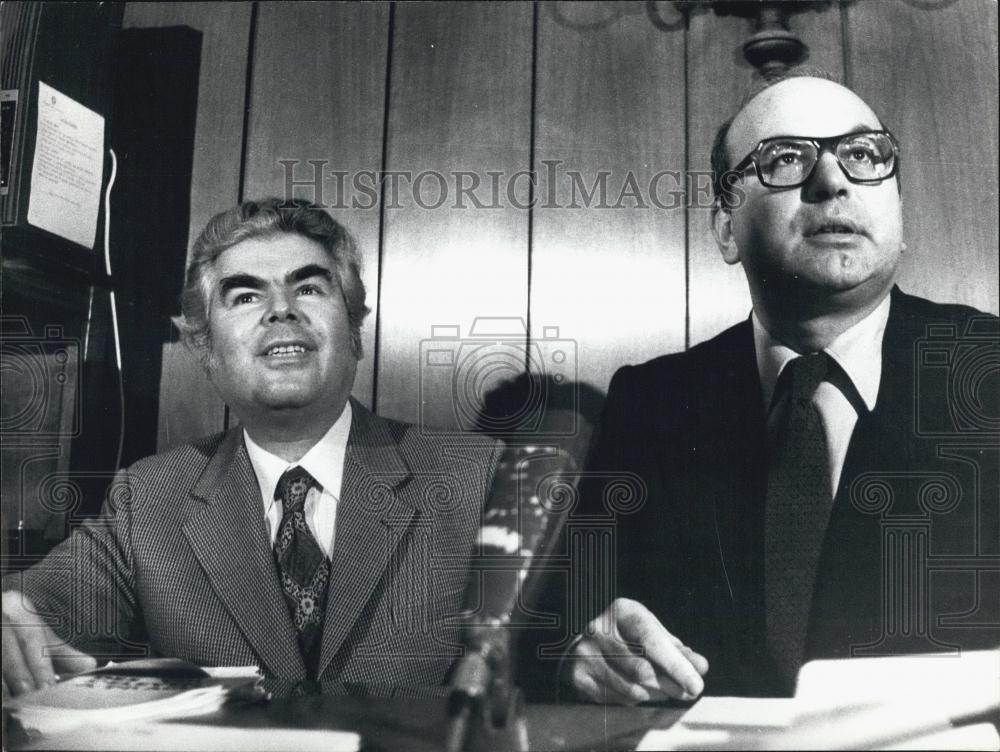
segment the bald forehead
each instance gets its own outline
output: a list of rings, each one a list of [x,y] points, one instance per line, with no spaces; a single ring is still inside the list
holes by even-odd
[[[797,77],[780,82],[763,90],[748,102],[733,120],[726,141],[730,159],[735,160],[750,152],[762,139],[779,136],[827,137],[862,129],[879,129],[883,127],[874,111],[853,91],[827,79],[808,77]]]

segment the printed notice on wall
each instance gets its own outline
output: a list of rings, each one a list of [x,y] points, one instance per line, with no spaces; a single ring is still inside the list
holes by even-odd
[[[103,169],[104,117],[42,82],[38,82],[38,113],[37,134],[32,168],[28,215],[29,223],[90,249],[94,247],[97,225]]]

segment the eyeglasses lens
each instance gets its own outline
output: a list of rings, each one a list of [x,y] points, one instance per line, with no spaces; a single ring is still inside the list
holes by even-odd
[[[894,160],[894,153],[891,141],[885,133],[871,133],[869,134],[859,134],[843,138],[837,145],[836,152],[837,159],[851,177],[861,180],[880,180],[891,172]]]
[[[799,185],[807,180],[821,154],[815,144],[807,140],[793,139],[775,139],[764,144],[758,155],[758,163],[765,183],[774,187],[781,187]],[[877,181],[883,179],[891,173],[894,165],[894,152],[892,142],[886,133],[862,133],[844,136],[834,145],[834,153],[839,163],[851,178],[861,181]]]
[[[758,157],[759,164],[765,183],[778,187],[796,185],[803,182],[817,161],[818,155],[816,147],[808,141],[789,139],[772,141],[764,145]]]

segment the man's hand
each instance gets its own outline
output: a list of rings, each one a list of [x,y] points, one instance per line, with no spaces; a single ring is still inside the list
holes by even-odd
[[[17,695],[53,684],[56,680],[56,672],[76,673],[94,668],[97,664],[94,658],[74,649],[57,637],[37,614],[30,600],[20,591],[9,591],[2,594],[3,629],[2,634],[2,672],[4,696]]]
[[[571,664],[569,679],[576,691],[584,698],[593,702],[633,705],[640,702],[672,698],[693,701],[704,689],[703,676],[708,672],[708,661],[666,630],[657,618],[639,602],[620,598],[611,603],[605,611],[588,625],[584,638],[576,644],[567,657]],[[627,643],[638,646],[642,649],[635,653]]]

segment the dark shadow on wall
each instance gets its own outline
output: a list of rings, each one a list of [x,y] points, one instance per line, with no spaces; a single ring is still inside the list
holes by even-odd
[[[584,467],[595,428],[599,421],[605,394],[589,384],[571,381],[557,382],[553,376],[523,373],[513,379],[503,382],[484,396],[483,405],[476,419],[476,430],[509,444],[541,443],[557,445],[574,459],[580,468]]]

